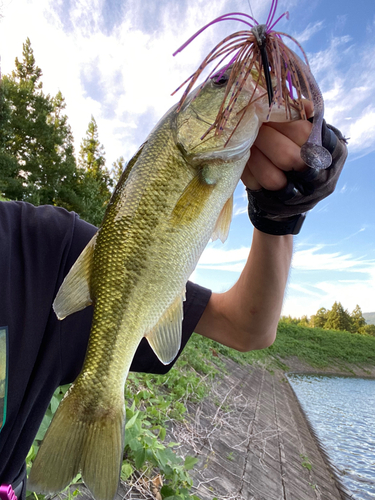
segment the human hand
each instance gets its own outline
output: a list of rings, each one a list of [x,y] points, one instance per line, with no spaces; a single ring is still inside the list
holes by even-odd
[[[287,184],[287,178],[284,172],[291,171],[304,171],[308,168],[301,158],[300,153],[300,148],[307,140],[311,131],[312,125],[309,121],[303,120],[288,122],[270,122],[261,126],[257,137],[251,149],[251,155],[242,176],[242,180],[246,187],[252,190],[258,190],[262,188],[272,191],[276,191],[285,188]],[[306,114],[309,118],[313,112],[313,105],[311,101],[305,101],[304,104]]]
[[[305,143],[311,130],[311,123],[305,120],[299,120],[294,122],[282,123],[269,123],[262,126],[252,149],[252,154],[245,168],[242,179],[247,187],[249,203],[249,217],[254,226],[261,231],[274,235],[295,234],[299,232],[307,212],[313,208],[318,202],[333,192],[347,156],[346,141],[338,130],[323,123],[322,130],[322,144],[332,156],[332,165],[326,169],[317,170],[306,165],[300,157],[301,146]],[[312,112],[312,103],[305,101],[305,109],[308,117]]]

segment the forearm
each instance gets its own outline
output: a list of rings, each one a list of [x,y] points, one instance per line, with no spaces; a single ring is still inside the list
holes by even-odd
[[[224,293],[212,295],[205,312],[197,326],[196,331],[223,344],[241,351],[245,351],[264,348],[272,344],[275,338],[292,256],[293,239],[292,235],[280,236],[273,236],[254,230],[253,242],[247,262],[237,282],[231,289]]]

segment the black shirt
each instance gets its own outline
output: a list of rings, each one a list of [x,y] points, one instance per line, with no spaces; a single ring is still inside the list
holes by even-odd
[[[35,207],[23,202],[0,202],[0,331],[7,335],[8,366],[8,384],[5,422],[0,432],[0,484],[12,483],[24,466],[24,461],[40,425],[53,393],[58,386],[74,381],[82,366],[87,346],[92,316],[92,307],[73,314],[62,321],[58,321],[52,309],[52,303],[64,278],[83,249],[96,231],[95,227],[79,219],[77,215],[57,207],[47,206]],[[211,294],[209,290],[189,282],[185,301],[181,351],[190,337],[206,306]],[[166,373],[173,365],[164,366],[157,358],[149,346],[147,340],[143,339],[133,360],[131,371]]]

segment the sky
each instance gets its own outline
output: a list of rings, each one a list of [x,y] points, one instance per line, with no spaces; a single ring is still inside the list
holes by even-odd
[[[105,148],[107,168],[122,155],[128,161],[160,118],[180,97],[170,95],[197,67],[205,55],[225,36],[244,27],[236,22],[220,23],[208,29],[176,57],[171,56],[192,34],[214,18],[229,12],[242,12],[253,15],[260,23],[265,23],[271,3],[265,0],[188,0],[0,0],[0,49],[2,74],[9,74],[14,68],[14,59],[22,57],[22,44],[30,37],[37,65],[42,69],[44,92],[54,96],[60,90],[66,101],[66,110],[75,140],[76,154],[93,115],[98,125],[99,139]],[[374,0],[279,0],[277,15],[289,11],[289,20],[284,17],[276,28],[298,39],[307,54],[314,75],[323,93],[326,120],[341,130],[349,140],[349,156],[335,192],[311,211],[295,241],[293,260],[282,314],[295,317],[310,316],[322,307],[329,309],[338,300],[350,313],[358,303],[364,313],[375,311],[375,6]],[[195,282],[219,292],[229,289],[238,278],[248,255],[252,238],[252,228],[246,212],[247,202],[243,185],[239,185],[235,190],[233,220],[227,241],[210,243],[204,252],[192,277]]]

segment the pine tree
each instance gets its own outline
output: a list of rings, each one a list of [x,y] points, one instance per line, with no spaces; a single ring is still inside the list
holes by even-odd
[[[303,315],[299,320],[298,325],[301,326],[306,327],[310,327],[311,325],[311,324],[307,315]]]
[[[352,313],[351,314],[352,328],[352,332],[359,332],[361,328],[365,326],[366,325],[366,321],[363,316],[361,309],[359,305],[356,305],[356,306]]]
[[[81,144],[79,159],[79,163],[81,179],[80,191],[82,196],[82,201],[83,205],[82,212],[82,217],[89,222],[98,226],[101,222],[103,218],[106,206],[110,198],[111,194],[110,188],[113,186],[113,182],[105,165],[105,156],[104,148],[101,144],[98,137],[98,128],[94,117],[91,117],[85,137]]]
[[[114,163],[113,161],[111,172],[115,184],[117,184],[127,164],[125,161],[123,156],[120,156]]]
[[[329,310],[328,312],[324,307],[318,310],[316,314],[311,317],[311,323],[313,327],[318,328],[324,328],[327,321],[328,314]]]
[[[340,302],[335,302],[332,307],[332,308],[328,313],[327,320],[324,327],[326,329],[332,329],[337,330],[346,331],[350,332],[352,328],[351,319],[349,314],[347,310],[345,310]]]
[[[0,88],[0,193],[8,199],[28,201],[36,205],[43,204],[57,204],[75,209],[79,199],[76,192],[77,182],[76,162],[74,156],[73,139],[70,128],[67,123],[67,117],[63,113],[65,106],[64,99],[60,92],[53,98],[43,93],[43,86],[41,81],[42,71],[36,64],[30,41],[28,38],[23,46],[23,58],[21,62],[16,57],[15,64],[16,68],[11,75],[3,78]]]
[[[363,334],[372,335],[370,336],[375,336],[375,325],[373,324],[366,324],[359,328],[358,333]]]

